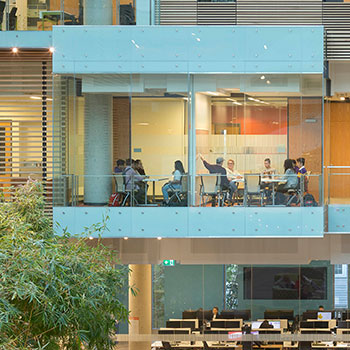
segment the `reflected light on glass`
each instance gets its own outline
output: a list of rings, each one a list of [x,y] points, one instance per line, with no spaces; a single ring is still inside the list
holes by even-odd
[[[268,79],[266,82],[267,84],[271,84],[271,83]]]
[[[264,46],[265,51],[266,50],[268,49],[268,48],[266,44]]]
[[[259,78],[262,80],[266,79],[265,78],[265,76],[263,75]]]

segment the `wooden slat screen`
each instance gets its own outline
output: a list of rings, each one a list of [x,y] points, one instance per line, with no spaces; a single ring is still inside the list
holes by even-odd
[[[236,2],[199,2],[198,5],[197,18],[198,16],[197,23],[200,25],[232,25],[236,24]]]
[[[197,0],[160,0],[160,21],[159,21],[161,25],[197,25]]]
[[[48,50],[42,51],[33,50],[21,51],[16,54],[5,50],[0,52],[0,188],[6,200],[11,198],[10,186],[15,186],[25,183],[29,177],[43,181],[46,198],[50,207],[52,202],[53,143],[52,132],[52,58]]]

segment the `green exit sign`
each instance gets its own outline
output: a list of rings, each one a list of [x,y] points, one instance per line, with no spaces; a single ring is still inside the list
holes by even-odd
[[[163,266],[175,266],[175,260],[163,260]]]

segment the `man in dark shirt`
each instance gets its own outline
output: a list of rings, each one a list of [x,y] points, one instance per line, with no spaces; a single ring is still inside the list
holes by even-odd
[[[114,173],[119,174],[117,173],[122,173],[124,171],[125,167],[125,161],[121,159],[118,159],[116,162],[116,167],[114,169]]]
[[[203,164],[208,170],[210,174],[220,174],[221,176],[221,189],[225,190],[229,189],[229,191],[230,201],[232,198],[232,196],[236,189],[237,188],[234,181],[230,182],[227,177],[227,173],[225,168],[223,167],[224,159],[223,157],[218,157],[216,160],[216,164],[210,164],[206,161],[202,155],[200,155],[200,157],[203,162]]]

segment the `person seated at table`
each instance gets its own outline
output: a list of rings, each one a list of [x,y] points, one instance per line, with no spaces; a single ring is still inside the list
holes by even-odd
[[[321,305],[318,307],[318,311],[320,312],[324,312],[325,310],[323,305]]]
[[[264,161],[264,169],[262,171],[262,178],[267,178],[271,179],[272,177],[276,172],[276,170],[272,167],[271,166],[271,162],[270,158],[266,158]]]
[[[143,181],[145,177],[145,176],[139,174],[136,170],[136,166],[135,161],[131,159],[127,159],[126,162],[126,167],[123,172],[124,178],[124,182],[126,191],[134,191],[134,196],[138,203],[144,203],[145,195],[145,187],[139,185],[144,182]]]
[[[235,182],[230,181],[228,180],[227,173],[226,169],[223,167],[224,159],[223,157],[218,157],[216,160],[216,164],[210,164],[206,161],[202,155],[200,155],[201,161],[202,159],[203,164],[209,172],[211,174],[220,174],[221,182],[220,181],[220,186],[222,190],[229,190],[229,195],[231,200],[232,199],[232,195],[236,186]],[[231,183],[232,182],[232,185],[230,185]]]
[[[264,168],[261,173],[261,183],[260,187],[264,192],[265,197],[266,196],[267,201],[270,201],[273,187],[273,183],[264,182],[264,179],[268,179],[266,180],[272,179],[273,175],[275,175],[276,171],[271,165],[271,161],[269,157],[264,160]]]
[[[146,175],[145,172],[142,162],[140,159],[136,159],[138,160],[135,160],[135,168],[137,172],[141,175]]]
[[[303,176],[304,186],[304,188],[303,188],[306,193],[308,189],[308,179],[306,175],[307,175],[307,171],[305,167],[305,158],[300,157],[300,158],[297,159],[298,172],[297,173],[300,181]]]
[[[185,173],[185,171],[182,162],[178,160],[174,162],[173,180],[163,185],[162,190],[164,201],[162,202],[166,205],[169,204],[169,192],[173,192],[177,190],[181,189],[181,181],[182,177]]]
[[[287,198],[283,195],[286,193],[291,189],[297,189],[299,183],[297,174],[294,171],[292,159],[286,159],[284,162],[284,167],[285,171],[284,175],[281,179],[281,182],[284,181],[278,185],[276,189],[276,204],[284,204]]]
[[[121,159],[119,159],[116,161],[116,165],[114,169],[114,173],[117,174],[122,173],[125,168],[125,161]]]
[[[261,324],[259,328],[260,329],[269,329],[274,328],[272,324],[270,324],[268,320],[264,320]]]
[[[214,308],[213,306],[212,312],[212,316],[211,320],[219,319],[220,318],[219,313],[219,309],[216,305]]]
[[[229,159],[227,162],[227,166],[226,170],[227,174],[227,177],[230,182],[229,186],[230,190],[230,198],[228,199],[232,200],[232,198],[233,194],[237,192],[238,188],[238,186],[236,180],[241,179],[243,178],[241,174],[236,170],[234,168],[235,163],[233,159]]]
[[[285,172],[283,177],[281,178],[281,182],[283,181],[284,183],[279,184],[276,190],[278,192],[284,193],[288,192],[289,189],[296,189],[298,185],[298,179],[297,175],[294,170],[293,165],[293,163],[291,159],[286,159],[284,162],[284,168]]]
[[[298,174],[299,168],[297,165],[297,161],[294,159],[292,159],[293,164],[293,168],[296,174],[297,172]]]

